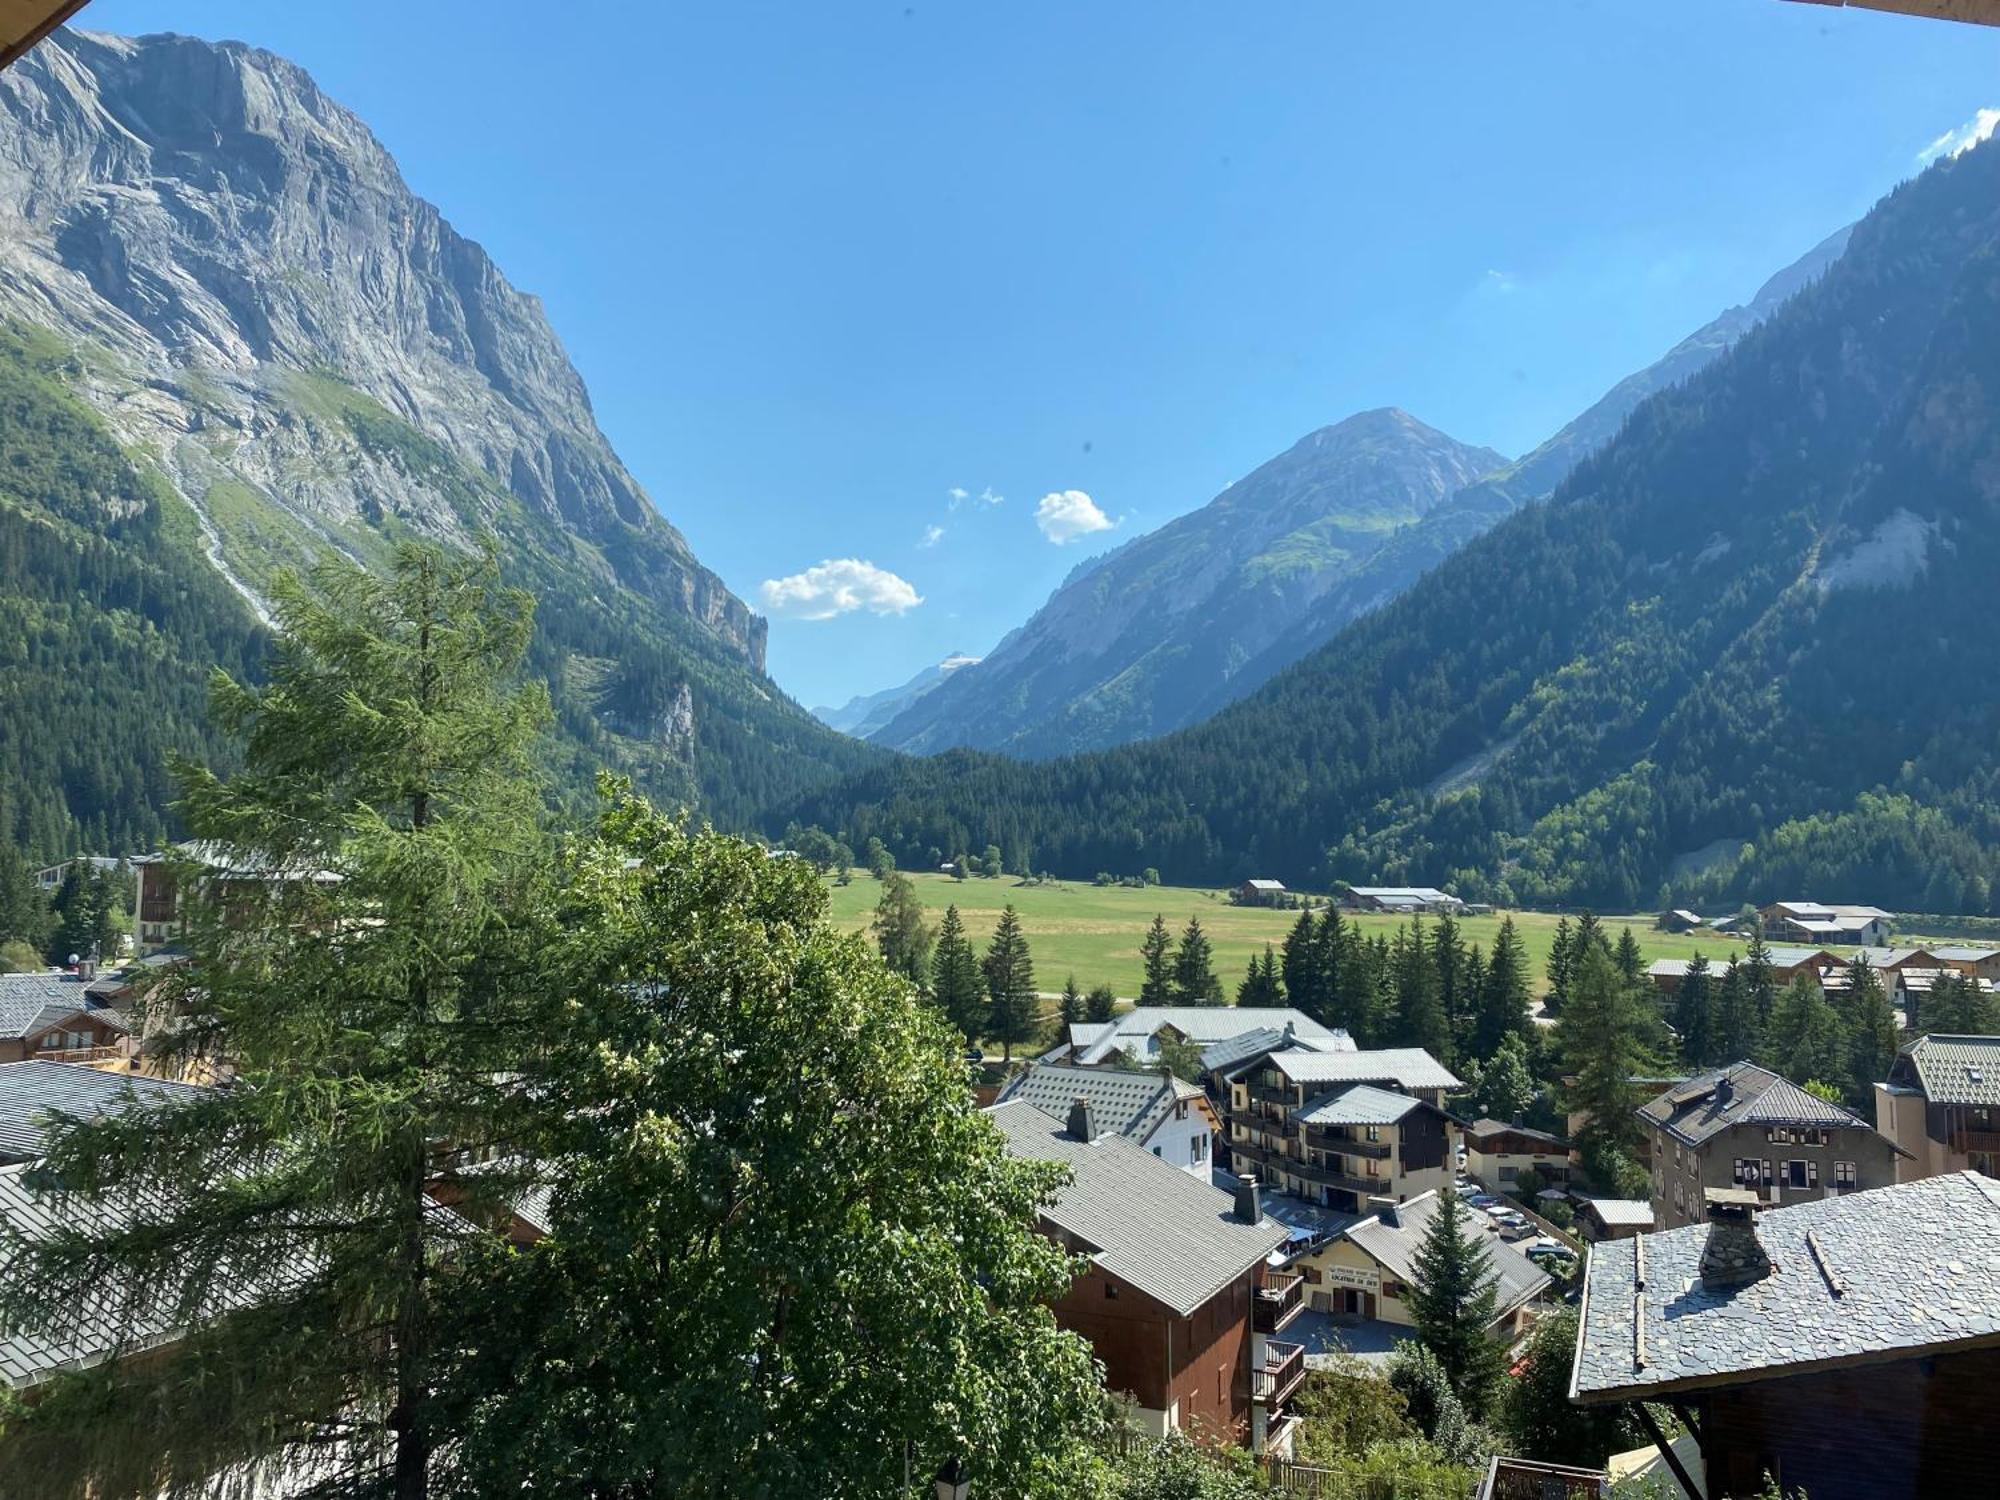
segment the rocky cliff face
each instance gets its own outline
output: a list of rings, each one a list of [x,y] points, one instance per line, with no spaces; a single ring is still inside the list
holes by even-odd
[[[76,341],[81,367],[73,384],[126,441],[150,454],[201,518],[214,559],[252,599],[272,568],[330,544],[365,561],[395,534],[464,541],[518,506],[537,530],[562,537],[577,568],[686,617],[755,672],[763,670],[764,624],[708,570],[652,505],[596,427],[585,388],[534,298],[511,286],[485,253],[408,188],[391,158],[357,117],[330,101],[299,67],[257,49],[170,36],[128,39],[65,31],[0,78],[0,316],[40,325]]]

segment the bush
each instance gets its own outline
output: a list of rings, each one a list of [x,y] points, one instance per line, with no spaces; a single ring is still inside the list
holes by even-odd
[[[43,967],[42,957],[31,944],[17,939],[0,944],[0,972],[27,972],[37,970]]]
[[[1176,1433],[1120,1458],[1114,1466],[1109,1493],[1113,1500],[1258,1500],[1262,1493],[1253,1459],[1239,1450],[1210,1451],[1199,1446],[1183,1434]]]

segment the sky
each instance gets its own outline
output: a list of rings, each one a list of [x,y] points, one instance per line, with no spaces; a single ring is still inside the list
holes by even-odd
[[[1395,404],[1464,441],[1519,454],[1845,222],[2000,103],[2000,31],[1777,0],[1441,0],[1422,5],[1016,0],[990,4],[861,1],[347,0],[93,0],[83,25],[241,39],[291,57],[375,129],[414,186],[543,304],[589,386],[599,421],[632,471],[706,564],[771,621],[770,671],[809,706],[892,685],[952,651],[985,652],[1086,557],[1190,510],[1309,432],[1363,409]]]

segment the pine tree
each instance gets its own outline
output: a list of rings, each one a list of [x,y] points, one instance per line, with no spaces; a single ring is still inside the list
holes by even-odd
[[[1075,977],[1072,973],[1067,977],[1059,1002],[1059,1018],[1066,1031],[1069,1026],[1083,1020],[1085,1013],[1085,999],[1078,987]]]
[[[1899,1045],[1895,1014],[1877,969],[1863,953],[1849,971],[1849,986],[1845,999],[1847,1028],[1852,1041],[1848,1100],[1858,1108],[1866,1106],[1872,1098],[1874,1084],[1886,1079]]]
[[[1745,968],[1732,958],[1725,968],[1716,998],[1715,1042],[1708,1063],[1713,1066],[1751,1059],[1761,1051],[1764,1029]]]
[[[1772,1022],[1767,1030],[1765,1054],[1758,1060],[1773,1071],[1801,1086],[1813,1080],[1844,1089],[1853,1044],[1834,1009],[1827,1003],[1818,980],[1802,974],[1782,991],[1774,1008]]]
[[[932,951],[929,988],[931,1002],[961,1033],[969,1045],[975,1043],[984,1032],[989,1010],[989,1001],[979,961],[955,905],[947,906]]]
[[[987,1033],[1003,1043],[1003,1061],[1011,1062],[1012,1045],[1030,1040],[1036,1035],[1038,998],[1035,990],[1031,954],[1016,911],[1011,903],[1006,906],[982,963],[990,1005]]]
[[[1331,1014],[1324,1018],[1325,1023],[1345,1030],[1362,1046],[1374,1046],[1383,1039],[1388,960],[1386,941],[1365,942],[1356,926],[1350,924],[1338,935],[1341,956],[1337,989],[1333,997]]]
[[[1568,1108],[1588,1118],[1577,1135],[1580,1147],[1607,1157],[1615,1153],[1636,1164],[1643,1137],[1636,1112],[1643,1100],[1634,1079],[1650,1067],[1650,1008],[1636,986],[1623,977],[1601,943],[1592,942],[1582,949],[1572,976],[1570,1001],[1559,1022],[1557,1039],[1566,1073],[1570,1076]]]
[[[1174,1003],[1195,1006],[1221,1005],[1223,998],[1221,981],[1214,971],[1211,946],[1196,917],[1191,917],[1181,936],[1173,964]]]
[[[1436,976],[1439,1004],[1445,1018],[1448,1033],[1456,1037],[1465,1033],[1471,1001],[1464,991],[1463,980],[1467,956],[1459,925],[1447,911],[1440,915],[1431,933],[1432,968]]]
[[[31,1323],[73,1303],[77,1286],[142,1285],[151,1307],[227,1308],[246,1267],[284,1268],[283,1295],[201,1318],[191,1335],[124,1369],[65,1442],[60,1425],[79,1408],[58,1398],[37,1405],[37,1432],[10,1431],[66,1477],[9,1475],[21,1493],[66,1493],[83,1473],[92,1493],[193,1493],[203,1475],[235,1463],[312,1459],[327,1489],[424,1500],[435,1460],[453,1441],[440,1410],[441,1362],[486,1258],[468,1252],[460,1221],[434,1212],[429,1190],[461,1160],[494,1160],[465,1186],[464,1210],[476,1220],[521,1184],[506,1166],[533,1101],[504,1082],[521,1076],[550,1038],[517,916],[540,913],[546,843],[532,768],[534,740],[550,716],[543,690],[511,685],[530,636],[531,601],[499,586],[493,565],[406,544],[385,580],[340,563],[273,587],[280,628],[263,686],[216,680],[215,717],[243,745],[242,771],[225,781],[190,764],[178,767],[190,831],[223,847],[233,868],[277,872],[277,878],[214,880],[191,862],[179,873],[190,956],[144,997],[156,1054],[170,1067],[229,1061],[240,1086],[55,1132],[49,1161],[73,1200],[149,1205],[137,1219],[83,1215],[9,1264],[5,1316]],[[317,1442],[330,1419],[343,1424],[338,1446]]]
[[[1505,1038],[1512,1036],[1525,1037],[1532,1026],[1525,954],[1511,916],[1503,917],[1486,966],[1473,1031],[1472,1054],[1482,1058],[1495,1057]]]
[[[1441,1001],[1433,953],[1420,921],[1413,921],[1408,928],[1398,930],[1393,958],[1398,1044],[1421,1047],[1448,1066],[1454,1055],[1450,1026]]]
[[[1492,1327],[1498,1315],[1496,1280],[1485,1245],[1467,1230],[1467,1212],[1455,1193],[1441,1192],[1436,1197],[1437,1208],[1412,1261],[1414,1274],[1406,1295],[1419,1340],[1435,1356],[1454,1392],[1475,1420],[1485,1416],[1506,1367],[1506,1347],[1492,1336]]]
[[[1266,943],[1261,959],[1253,956],[1249,961],[1245,977],[1237,992],[1235,1003],[1239,1006],[1278,1006],[1284,1004],[1284,995],[1277,957],[1271,945]]]
[[[1761,930],[1753,930],[1743,965],[1743,975],[1760,1034],[1769,1025],[1777,994],[1774,970]]]
[[[925,919],[923,904],[912,881],[889,866],[878,875],[883,887],[874,912],[873,931],[883,961],[891,971],[921,986],[928,982],[934,934]]]
[[[1571,956],[1572,970],[1580,962],[1583,954],[1595,948],[1601,950],[1607,958],[1612,956],[1610,944],[1595,913],[1587,909],[1580,914],[1572,941]]]
[[[1282,944],[1282,977],[1284,990],[1291,1004],[1313,1018],[1324,1022],[1329,1009],[1330,999],[1321,989],[1317,946],[1320,926],[1310,909],[1303,909],[1299,914]],[[1337,914],[1329,910],[1329,918],[1337,921]]]
[[[1153,1007],[1166,1006],[1174,1003],[1174,979],[1173,944],[1162,914],[1157,913],[1140,946],[1144,976],[1138,1002],[1140,1006]]]
[[[50,946],[52,924],[47,902],[29,866],[17,847],[10,842],[0,842],[0,943],[13,942],[23,943],[40,953]]]
[[[1683,1062],[1693,1069],[1706,1068],[1721,1060],[1717,1053],[1718,1027],[1717,998],[1706,954],[1698,952],[1690,962],[1675,995],[1675,1026],[1680,1035]]]
[[[1934,979],[1929,992],[1917,1007],[1916,1030],[1924,1034],[1938,1033],[1952,1035],[1993,1035],[2000,1020],[1992,993],[1977,978],[1945,970]]]
[[[1623,926],[1613,954],[1615,964],[1622,975],[1630,982],[1637,983],[1644,978],[1645,968],[1639,945],[1631,926],[1627,924]]]
[[[1559,1014],[1567,1001],[1573,964],[1574,937],[1567,917],[1559,917],[1546,970],[1549,985],[1547,1004],[1552,1013]]]
[[[1101,983],[1092,987],[1086,998],[1086,1018],[1089,1023],[1100,1024],[1113,1020],[1116,1012],[1116,996],[1110,985]]]
[[[1529,1064],[1526,1043],[1520,1033],[1509,1033],[1479,1071],[1475,1096],[1487,1117],[1517,1123],[1532,1105],[1538,1093]]]

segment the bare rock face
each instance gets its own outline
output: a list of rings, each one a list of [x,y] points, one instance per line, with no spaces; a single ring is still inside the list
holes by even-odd
[[[50,329],[78,350],[72,386],[160,468],[200,517],[219,566],[251,597],[271,569],[332,545],[364,561],[397,534],[460,540],[491,531],[507,546],[551,545],[596,588],[624,588],[686,616],[757,673],[763,671],[765,624],[704,567],[623,466],[596,425],[585,388],[535,299],[511,286],[484,252],[411,192],[380,142],[297,66],[260,50],[166,35],[132,39],[63,31],[0,78],[0,315]]]

